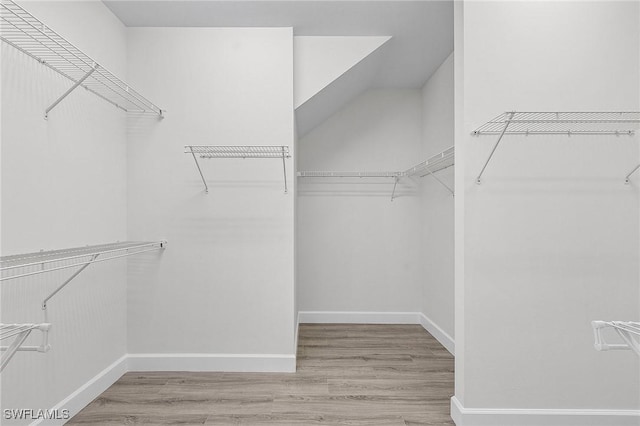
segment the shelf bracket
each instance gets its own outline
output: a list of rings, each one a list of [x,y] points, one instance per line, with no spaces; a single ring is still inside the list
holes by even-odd
[[[50,106],[45,110],[44,118],[48,120],[48,115],[50,111],[54,108],[65,98],[85,81],[92,73],[98,69],[99,65],[96,63],[94,63],[91,69],[81,78],[76,82]]]
[[[209,193],[207,184],[200,167],[196,156],[194,152],[193,151],[193,147],[190,147],[190,150],[197,167],[197,168],[202,180],[205,187],[205,193]]]
[[[394,179],[394,184],[391,197],[391,201],[393,201],[397,185],[399,181],[399,176],[395,176]]]
[[[286,163],[285,158],[286,160],[286,153],[284,145],[282,148],[282,158],[283,164],[284,184],[284,193],[286,194],[288,191],[287,185],[286,170]]]
[[[493,148],[479,174],[476,179],[476,183],[479,184],[481,183],[481,178],[488,164],[495,152],[509,125],[514,116],[515,112],[510,112],[505,120],[505,124]]]
[[[99,256],[99,253],[93,255],[89,261],[83,265],[74,273],[62,284],[55,289],[52,293],[43,300],[42,305],[42,310],[46,310],[47,306],[47,302],[68,284],[78,275],[92,263],[93,263],[95,259]]]
[[[626,175],[625,180],[625,184],[629,184],[630,182],[630,178],[634,173],[640,169],[640,164],[634,168],[631,172]]]

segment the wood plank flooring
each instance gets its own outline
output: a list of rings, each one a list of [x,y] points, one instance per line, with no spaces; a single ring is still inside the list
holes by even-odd
[[[453,357],[429,334],[420,325],[302,324],[299,330],[298,363],[296,373],[203,373],[181,372],[128,373],[69,421],[71,425],[175,424],[186,425],[352,425],[361,426],[454,425],[449,415],[450,398],[453,393]]]

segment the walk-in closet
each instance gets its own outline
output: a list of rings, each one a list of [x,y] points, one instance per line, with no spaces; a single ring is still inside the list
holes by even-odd
[[[636,1],[356,1],[0,0],[0,425],[251,425],[632,426],[640,423],[640,3]]]

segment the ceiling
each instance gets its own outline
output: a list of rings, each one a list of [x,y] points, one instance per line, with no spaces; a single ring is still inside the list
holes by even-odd
[[[385,49],[385,56],[372,83],[372,87],[420,88],[453,50],[453,0],[433,1],[429,0],[415,1],[351,1],[307,0],[297,1],[245,0],[221,1],[199,0],[103,0],[106,5],[126,26],[133,27],[293,27],[295,35],[357,36],[392,36]]]

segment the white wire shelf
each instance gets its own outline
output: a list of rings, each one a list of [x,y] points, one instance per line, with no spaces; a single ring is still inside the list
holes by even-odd
[[[205,187],[205,193],[210,192],[207,183],[197,158],[208,159],[221,158],[258,159],[271,158],[282,159],[284,182],[284,193],[288,192],[286,176],[286,159],[290,158],[289,147],[287,146],[260,145],[248,146],[233,146],[211,145],[187,145],[184,149],[184,154],[192,154],[198,171]]]
[[[47,352],[50,348],[48,341],[48,333],[51,326],[49,323],[33,324],[28,323],[26,324],[0,324],[0,340],[13,338],[12,342],[7,346],[0,346],[3,353],[0,360],[0,371],[1,373],[17,351],[30,351]],[[42,341],[40,346],[27,346],[22,345],[33,330],[40,330],[42,333]]]
[[[413,176],[417,175],[423,177],[429,174],[445,169],[454,165],[454,147],[451,147],[431,157],[425,161],[404,171],[404,175],[409,176]]]
[[[454,147],[451,147],[404,171],[301,171],[297,172],[297,177],[310,178],[394,178],[394,184],[391,197],[392,202],[395,197],[395,191],[399,180],[404,177],[412,177],[416,176],[423,177],[429,175],[431,176],[453,194],[455,191],[434,174],[438,172],[454,165]]]
[[[484,165],[476,179],[477,184],[481,183],[481,178],[486,168],[502,139],[506,135],[564,135],[568,136],[577,135],[613,135],[617,136],[628,135],[632,136],[640,127],[640,112],[636,111],[618,112],[519,112],[514,111],[503,113],[474,130],[472,134],[476,136],[485,135],[499,135]],[[628,182],[629,178],[640,166],[638,166],[626,176],[625,182]]]
[[[44,251],[0,257],[0,281],[9,280],[58,270],[83,266],[89,263],[95,263],[160,249],[165,248],[167,244],[166,240],[157,242],[121,242],[50,251]]]
[[[296,175],[300,177],[323,178],[394,178],[402,176],[402,172],[384,171],[300,171]]]
[[[97,96],[126,112],[158,115],[163,117],[163,110],[140,94],[126,83],[109,71],[24,9],[11,0],[2,0],[0,4],[0,39],[75,83],[63,94],[45,110],[45,119],[53,108],[77,87],[83,87]]]
[[[38,324],[0,324],[0,339],[15,338],[9,346],[0,346],[0,350],[4,351],[1,362],[1,372],[17,351],[34,351],[45,352],[49,350],[48,333],[50,326],[46,319],[47,302],[59,292],[91,264],[162,249],[166,248],[167,241],[159,241],[157,242],[120,242],[58,250],[44,251],[0,257],[0,281],[15,279],[55,271],[71,268],[78,268],[71,275],[42,301],[42,308],[45,313],[45,322]],[[37,329],[43,332],[43,340],[41,346],[23,346],[24,342],[32,331]]]
[[[592,321],[592,325],[594,332],[595,341],[594,346],[598,351],[619,350],[631,350],[640,356],[640,322],[610,321]],[[623,343],[607,343],[602,333],[606,328],[612,328],[618,335],[622,339]]]
[[[444,187],[454,196],[454,190],[441,179],[434,174],[435,173],[450,167],[454,166],[454,147],[451,147],[431,157],[425,161],[417,165],[410,168],[403,172],[403,176],[416,176],[423,177],[429,175]]]
[[[640,126],[640,112],[505,112],[474,130],[473,135],[500,135],[507,124],[508,126],[504,134],[511,135],[556,134],[570,135],[575,134],[633,135]]]

